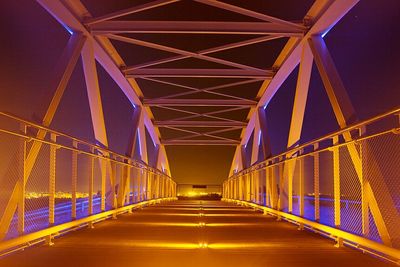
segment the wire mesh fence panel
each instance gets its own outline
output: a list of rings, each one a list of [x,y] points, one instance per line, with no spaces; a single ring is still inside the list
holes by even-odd
[[[139,174],[140,170],[136,167],[133,167],[131,170],[131,181],[132,191],[132,195],[131,199],[132,203],[137,203],[139,199]]]
[[[281,163],[277,165],[278,168],[277,168],[279,179],[279,198],[280,210],[285,211],[283,212],[288,212],[288,193],[289,189],[288,184],[288,180],[287,171],[285,171],[284,164],[285,163]]]
[[[105,210],[110,210],[114,208],[116,200],[116,196],[115,194],[116,190],[115,185],[116,187],[115,179],[116,181],[117,163],[115,162],[106,160],[106,174],[107,172],[106,179],[105,195],[106,199],[105,206]]]
[[[303,159],[304,164],[303,162],[304,170],[303,168],[304,182],[304,218],[310,219],[311,220],[315,220],[315,193],[314,188],[315,190],[314,184],[315,186],[314,175],[314,157],[315,156],[311,155],[309,156],[305,156]]]
[[[102,179],[101,162],[104,160],[99,158],[94,158],[94,167],[93,171],[94,175],[93,184],[93,214],[97,214],[97,213],[101,212],[101,206],[102,186]]]
[[[341,224],[340,228],[344,230],[361,236],[363,235],[362,228],[362,191],[360,179],[356,171],[354,163],[349,152],[349,149],[355,149],[355,151],[359,151],[358,145],[353,143],[348,144],[350,145],[343,146],[339,148],[340,162],[340,195],[341,199],[340,202]]]
[[[377,201],[378,208],[388,232],[393,246],[399,248],[400,246],[400,226],[399,228],[400,215],[400,135],[396,133],[386,133],[386,134],[370,138],[362,142],[363,166],[365,179],[369,182],[373,196]],[[375,221],[378,228],[380,224]]]
[[[277,165],[275,165],[270,168],[272,168],[271,173],[271,190],[270,195],[271,193],[271,198],[270,207],[275,207],[273,206],[274,204],[276,209],[278,206],[278,198],[280,194],[281,189],[280,188],[280,175],[279,166]],[[276,197],[275,194],[274,189],[276,192]]]
[[[71,221],[72,215],[71,182],[72,184],[72,154],[71,150],[61,148],[57,150],[56,161],[56,170],[55,193],[55,225]]]
[[[292,184],[292,213],[299,216],[300,214],[299,198],[300,198],[299,192],[300,182],[301,161],[300,159],[295,159],[297,160],[292,160],[293,163],[292,168],[293,173]]]
[[[373,240],[380,243],[384,243],[383,242],[381,238],[377,227],[375,223],[375,221],[371,213],[369,213],[368,216],[368,223],[369,228],[365,236],[366,237],[369,239]]]
[[[334,221],[334,202],[333,195],[334,197],[333,174],[333,157],[332,152],[328,151],[322,151],[319,156],[320,166],[319,165],[320,173],[320,223],[331,226],[335,226]]]
[[[6,133],[0,133],[0,180],[1,184],[0,189],[0,214],[1,218],[6,216],[6,211],[10,212],[11,220],[10,227],[6,233],[0,233],[2,236],[6,234],[6,239],[14,237],[18,235],[17,222],[17,216],[15,213],[15,209],[11,210],[9,205],[7,205],[17,183],[21,176],[19,170],[21,166],[18,165],[18,160],[22,153],[20,144],[23,142],[24,138],[13,136]],[[9,208],[6,210],[7,206]]]
[[[91,177],[91,162],[90,157],[86,154],[79,154],[78,157],[77,181],[76,192],[76,196],[77,200],[76,209],[77,219],[88,216],[89,214],[89,184]]]
[[[48,215],[49,217],[49,178],[50,146],[47,144],[42,144],[36,159],[33,159],[31,163],[26,162],[26,179],[27,179],[25,191],[25,233],[28,233],[43,229],[49,226]],[[27,153],[32,153],[37,142],[33,141]],[[30,172],[29,171],[29,164],[34,164]]]
[[[260,173],[259,177],[260,191],[260,205],[266,206],[266,168],[261,168],[259,172]],[[239,195],[238,193],[237,195]]]

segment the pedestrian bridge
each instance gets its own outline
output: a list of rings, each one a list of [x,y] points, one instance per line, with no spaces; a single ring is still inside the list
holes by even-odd
[[[56,240],[54,246],[42,246],[6,257],[0,262],[2,266],[72,266],[78,264],[84,266],[127,266],[133,264],[143,266],[280,266],[352,266],[360,264],[366,266],[384,266],[382,261],[348,247],[334,248],[334,241],[311,231],[299,231],[296,225],[282,221],[277,221],[275,217],[261,212],[251,207],[239,206],[232,203],[216,201],[170,201],[135,209],[131,212],[118,216],[117,220],[108,220],[98,224],[92,229],[87,228],[74,231]]]
[[[50,36],[39,46],[13,43],[4,58],[35,54],[41,47],[64,41],[65,50],[47,49],[46,54],[26,63],[35,65],[26,81],[17,75],[24,66],[10,63],[0,72],[15,71],[15,75],[2,75],[12,86],[0,90],[4,108],[0,112],[0,266],[296,266],[392,266],[400,264],[400,118],[398,84],[370,89],[381,73],[386,76],[396,76],[383,66],[366,74],[356,69],[339,70],[324,39],[336,25],[349,18],[342,30],[354,23],[375,4],[354,0],[295,0],[290,10],[280,2],[266,5],[263,1],[169,0],[141,1],[71,0],[37,0],[20,7],[10,1],[9,6],[13,23],[25,23],[24,31],[18,28],[18,37],[26,35],[44,33]],[[223,165],[222,154],[206,156],[218,162],[218,169],[197,163],[194,169],[187,167],[184,176],[175,177],[169,161],[172,148],[187,148],[186,156],[196,155],[200,148],[231,147],[232,163],[210,194],[190,177],[207,171],[218,172]],[[293,99],[289,108],[273,102],[277,99]],[[36,12],[37,28],[25,18]],[[342,38],[333,38],[334,50],[344,42]],[[189,165],[189,160],[183,157],[181,162],[171,162],[176,166]],[[350,59],[340,59],[341,67],[350,65]],[[278,118],[273,120],[269,117],[278,106]],[[291,116],[286,126],[283,122],[288,109]],[[369,43],[351,52],[358,55]],[[357,85],[346,91],[345,82]],[[57,62],[48,62],[53,54],[57,54]],[[353,106],[352,98],[358,99],[357,111]],[[44,25],[39,24],[46,15],[48,20]],[[188,195],[179,187],[192,190]],[[285,147],[277,149],[283,138]],[[400,6],[395,0],[393,11]],[[363,59],[376,57],[362,54]],[[27,82],[33,75],[36,82]],[[293,83],[292,96],[288,88]],[[22,19],[13,18],[21,13]]]

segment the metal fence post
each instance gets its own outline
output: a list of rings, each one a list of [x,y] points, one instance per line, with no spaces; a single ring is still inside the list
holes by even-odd
[[[298,159],[299,163],[299,215],[302,217],[304,217],[304,185],[304,162],[305,158],[301,156],[302,153],[303,155],[303,150],[300,151],[300,155],[301,157]]]
[[[288,212],[291,213],[293,212],[293,177],[294,173],[293,166],[293,161],[297,160],[295,159],[290,159],[287,161],[288,167],[287,175],[288,177]]]
[[[90,168],[89,183],[89,187],[88,206],[88,215],[92,215],[93,213],[93,200],[94,182],[94,159],[95,161],[94,155],[91,155],[90,158]],[[93,146],[91,149],[91,153],[94,154],[95,152],[95,150]]]
[[[78,157],[78,151],[74,150],[72,152],[72,170],[71,189],[71,196],[72,200],[71,209],[71,216],[73,220],[75,220],[77,216],[76,208],[77,204],[76,192],[77,190],[77,179],[78,165],[77,167],[78,161],[77,163]],[[73,140],[72,145],[74,149],[77,149],[78,145],[77,141]]]
[[[142,186],[143,188],[142,180],[143,170],[140,168],[138,172],[138,179],[137,177],[138,181],[138,201],[141,202],[142,200]]]
[[[101,173],[101,211],[105,211],[106,209],[106,195],[105,197],[106,191],[106,180],[107,174],[106,176],[107,170],[106,160],[102,158],[100,158],[99,163],[100,163]]]
[[[313,154],[314,166],[314,212],[314,217],[315,221],[319,222],[320,218],[320,192],[319,179],[320,181],[319,172],[319,152],[317,152]],[[318,150],[319,146],[317,142],[315,145],[314,143],[314,151]]]
[[[367,190],[368,183],[367,179],[365,179],[363,171],[363,167],[365,163],[365,157],[367,152],[368,154],[367,146],[363,146],[363,142],[366,142],[362,140],[359,144],[360,154],[361,166],[359,174],[362,174],[360,175],[361,185],[361,193],[362,215],[362,232],[364,236],[368,237],[370,229],[369,220],[369,208]],[[361,136],[364,133],[360,133]]]
[[[334,186],[334,221],[335,227],[340,228],[341,223],[340,204],[340,160],[339,147],[337,146],[339,143],[339,136],[335,136],[334,138],[333,136],[333,145],[334,147],[332,148],[333,152],[333,170],[334,182],[333,180]]]
[[[18,161],[17,165],[18,167],[18,183],[20,188],[17,207],[18,213],[18,231],[19,235],[23,235],[25,231],[25,198],[26,178],[26,139],[21,137],[19,142]],[[25,124],[21,124],[20,127],[22,134],[26,135],[27,130],[27,126]]]
[[[55,221],[55,202],[56,180],[56,152],[57,148],[56,143],[56,136],[53,132],[50,135],[51,142],[55,144],[50,145],[50,151],[49,172],[49,214],[48,218],[49,222],[49,225],[53,225]]]

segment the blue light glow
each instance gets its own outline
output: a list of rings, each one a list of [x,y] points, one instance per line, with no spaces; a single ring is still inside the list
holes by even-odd
[[[68,31],[70,35],[73,35],[73,31],[69,28],[66,26],[64,26],[67,31]]]
[[[261,129],[259,132],[258,141],[258,145],[262,144],[261,143]]]
[[[329,31],[331,29],[327,29],[324,33],[321,34],[321,37],[324,38]]]
[[[137,131],[137,135],[139,147],[139,152],[142,157],[141,143],[140,136],[140,132],[138,127]]]

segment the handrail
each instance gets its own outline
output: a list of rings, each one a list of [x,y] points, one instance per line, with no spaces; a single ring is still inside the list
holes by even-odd
[[[52,133],[58,136],[62,136],[67,138],[78,143],[89,147],[98,151],[104,152],[114,156],[115,158],[119,158],[127,161],[137,165],[142,168],[144,167],[149,170],[155,173],[158,173],[165,176],[171,178],[169,175],[163,172],[144,163],[118,153],[107,148],[92,144],[88,141],[82,140],[65,133],[51,129],[47,127],[22,118],[12,114],[4,112],[0,112],[0,116],[3,116],[7,118],[12,119],[19,122],[30,126],[39,130],[43,130],[47,132]],[[52,145],[56,145],[63,148],[81,152],[89,154],[92,156],[98,156],[98,155],[84,151],[78,150],[74,148],[58,144],[41,139],[35,137],[22,134],[18,134],[6,131],[2,131],[11,134],[18,135],[21,137],[26,137]],[[111,157],[106,159],[114,160]],[[118,162],[123,163],[124,162]]]
[[[232,199],[223,199],[223,201],[227,201],[246,206],[249,206],[262,211],[266,214],[270,214],[291,221],[295,222],[303,226],[307,226],[311,228],[311,230],[316,230],[321,231],[328,234],[332,237],[337,239],[340,238],[346,241],[357,245],[357,249],[361,247],[370,250],[377,252],[382,253],[393,258],[393,259],[400,260],[400,250],[390,247],[384,245],[360,236],[332,227],[315,222],[295,215],[280,211],[267,207],[259,205],[255,203],[244,201]]]
[[[35,241],[43,242],[44,241],[51,242],[51,239],[57,236],[66,231],[88,225],[92,226],[95,223],[116,215],[132,211],[132,209],[139,208],[157,203],[164,201],[176,200],[175,196],[166,198],[153,199],[136,203],[130,205],[107,211],[103,212],[79,219],[57,225],[35,232],[24,235],[11,239],[0,242],[0,256],[7,254],[19,249],[25,248],[19,246],[30,246],[32,243],[37,244]],[[49,239],[46,241],[45,238]]]
[[[361,128],[368,125],[381,120],[392,115],[400,115],[400,107],[393,110],[381,114],[374,117],[355,124],[349,126],[334,132],[327,134],[323,136],[290,149],[286,151],[257,163],[253,164],[253,165],[234,174],[227,179],[230,179],[257,168],[259,166],[267,164],[268,166],[268,162],[278,159],[286,157],[288,155],[292,155],[299,151],[303,150],[305,148],[321,142],[343,134],[350,131]]]

